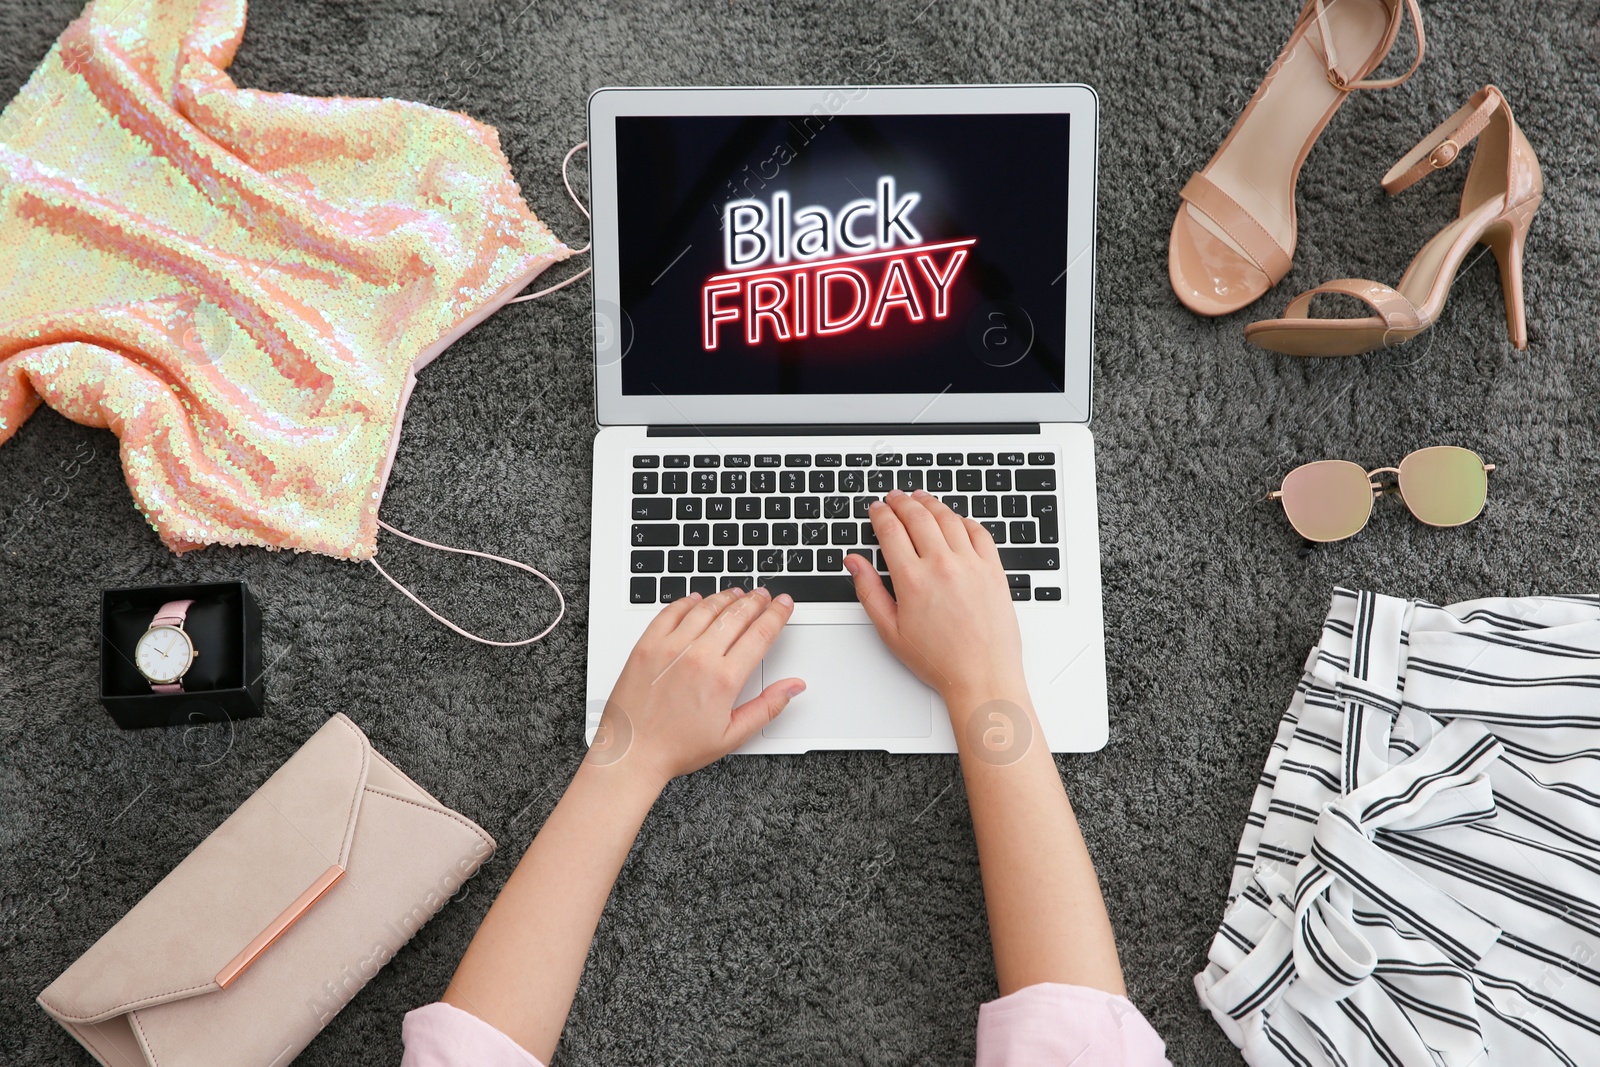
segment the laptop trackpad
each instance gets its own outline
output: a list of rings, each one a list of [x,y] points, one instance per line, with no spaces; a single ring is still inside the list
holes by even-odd
[[[788,627],[762,663],[763,685],[793,676],[805,679],[808,689],[763,731],[765,737],[792,739],[923,737],[931,735],[934,694],[886,649],[872,628],[866,625],[810,625]]]

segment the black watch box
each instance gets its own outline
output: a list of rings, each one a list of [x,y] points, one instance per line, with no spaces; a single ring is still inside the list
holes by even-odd
[[[219,582],[106,590],[102,594],[100,702],[120,726],[126,729],[228,721],[262,715],[264,700],[260,608],[244,581]],[[193,599],[183,624],[197,654],[182,681],[183,693],[157,693],[134,663],[135,648],[157,613],[168,601]]]

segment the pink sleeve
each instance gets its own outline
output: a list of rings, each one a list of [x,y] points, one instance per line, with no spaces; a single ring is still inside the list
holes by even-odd
[[[976,1067],[1044,1067],[1071,1063],[1072,1067],[1170,1067],[1163,1041],[1129,999],[1086,987],[1041,982],[981,1006],[978,1023]]]
[[[543,1067],[537,1059],[493,1026],[474,1015],[443,1002],[437,1002],[411,1011],[404,1017],[402,1029],[404,1048],[402,1067]]]

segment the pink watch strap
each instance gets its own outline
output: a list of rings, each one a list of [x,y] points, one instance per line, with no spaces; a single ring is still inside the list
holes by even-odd
[[[151,627],[168,626],[182,628],[186,620],[187,612],[194,602],[191,598],[167,602],[159,609],[151,622]],[[184,691],[181,681],[170,683],[151,683],[152,692],[163,694],[182,693]]]
[[[194,602],[191,598],[171,601],[163,605],[152,620],[150,626],[172,626],[180,628],[184,625],[187,612]]]

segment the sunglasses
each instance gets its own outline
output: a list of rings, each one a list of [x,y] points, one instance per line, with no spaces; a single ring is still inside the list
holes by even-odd
[[[1317,461],[1295,468],[1285,477],[1280,490],[1269,493],[1266,500],[1280,500],[1292,527],[1310,542],[1335,542],[1355,535],[1368,523],[1375,498],[1387,491],[1385,485],[1373,479],[1380,473],[1396,474],[1396,490],[1416,519],[1434,527],[1456,527],[1477,518],[1486,503],[1488,472],[1496,469],[1471,450],[1454,446],[1436,446],[1413,451],[1396,467],[1382,467],[1369,471],[1352,462],[1340,460]]]

